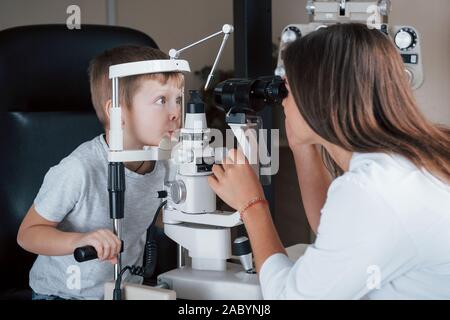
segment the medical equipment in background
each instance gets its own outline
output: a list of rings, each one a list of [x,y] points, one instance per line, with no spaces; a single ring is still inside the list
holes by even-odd
[[[389,26],[388,19],[391,9],[391,4],[390,0],[365,1],[341,0],[328,0],[319,1],[309,0],[306,6],[306,10],[309,15],[310,23],[306,24],[290,24],[283,29],[280,42],[277,66],[275,70],[275,74],[282,77],[286,76],[283,61],[283,53],[289,43],[314,31],[332,24],[341,23],[358,22],[366,24],[370,27],[375,28],[384,33],[391,38],[405,65],[405,72],[411,86],[414,90],[420,88],[424,80],[421,47],[421,40],[419,32],[412,26]]]

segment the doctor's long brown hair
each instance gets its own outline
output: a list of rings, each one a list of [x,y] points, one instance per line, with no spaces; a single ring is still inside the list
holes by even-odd
[[[324,139],[349,151],[364,153],[371,152],[380,152],[403,155],[420,168],[424,168],[443,181],[450,182],[450,128],[434,124],[427,120],[419,110],[405,73],[403,61],[389,38],[378,30],[372,30],[361,24],[340,24],[318,30],[292,43],[284,52],[284,62],[291,91],[302,116],[311,128]],[[331,173],[338,174],[343,171],[338,170]],[[338,168],[333,161],[333,169]]]

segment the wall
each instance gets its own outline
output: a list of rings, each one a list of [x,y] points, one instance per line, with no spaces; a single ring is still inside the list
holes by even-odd
[[[80,6],[82,23],[106,24],[106,2],[103,0],[42,0],[35,1],[23,0],[0,0],[0,30],[17,26],[35,24],[58,23],[65,23],[67,17],[66,10],[68,6],[73,4]]]
[[[390,17],[390,23],[398,25],[405,24],[409,24],[415,26],[421,34],[422,38],[422,51],[424,67],[424,73],[425,81],[422,87],[416,91],[416,97],[420,107],[427,117],[435,122],[450,125],[450,1],[446,0],[430,0],[426,1],[416,0],[393,0],[392,13]]]

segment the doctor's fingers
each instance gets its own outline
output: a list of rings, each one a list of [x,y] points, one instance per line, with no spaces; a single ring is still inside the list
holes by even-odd
[[[217,164],[212,167],[212,171],[217,180],[219,180],[223,179],[225,174],[224,169],[221,164]]]
[[[242,164],[248,164],[248,162],[244,154],[240,150],[236,149],[233,149],[229,150],[226,160],[226,163],[231,164],[237,165]]]

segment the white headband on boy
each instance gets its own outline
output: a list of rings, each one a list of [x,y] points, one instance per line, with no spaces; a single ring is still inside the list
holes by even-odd
[[[109,77],[110,79],[136,75],[156,73],[175,72],[190,72],[189,63],[185,60],[173,60],[165,59],[163,60],[151,60],[135,62],[126,63],[110,66],[109,71]]]

